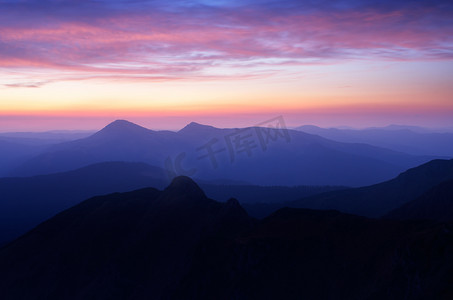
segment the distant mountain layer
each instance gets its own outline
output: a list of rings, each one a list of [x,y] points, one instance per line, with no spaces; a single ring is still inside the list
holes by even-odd
[[[24,160],[30,159],[44,152],[48,145],[37,143],[39,144],[32,143],[28,141],[19,140],[14,138],[4,138],[0,137],[0,177],[8,175],[8,170],[14,169],[18,167],[23,164]]]
[[[399,207],[419,197],[435,186],[447,180],[453,180],[453,159],[451,160],[435,160],[404,172],[394,179],[375,185],[365,187],[329,192],[308,197],[291,203],[292,207],[301,207],[315,209],[337,209],[343,212],[366,216],[375,217],[382,216]]]
[[[395,178],[391,180],[378,184],[364,187],[345,189],[312,195],[295,201],[286,202],[262,203],[245,203],[244,206],[251,215],[261,218],[266,216],[278,209],[284,207],[288,207],[318,209],[326,210],[333,209],[348,213],[371,217],[381,217],[398,208],[416,199],[426,193],[432,188],[446,181],[453,180],[453,160],[434,160],[432,161],[404,172]],[[428,206],[426,200],[424,205]]]
[[[75,130],[53,130],[55,131],[37,132],[12,132],[0,133],[0,138],[14,138],[20,140],[33,142],[37,143],[38,141],[42,143],[50,142],[51,143],[68,141],[88,137],[94,133],[93,131]]]
[[[453,132],[437,132],[417,127],[405,126],[397,126],[395,125],[382,128],[370,128],[361,130],[329,128],[328,129],[310,125],[306,125],[295,128],[300,131],[321,136],[335,141],[351,143],[364,143],[397,151],[418,155],[435,155],[440,156],[453,157]]]
[[[391,178],[407,169],[428,161],[434,157],[413,156],[364,144],[339,143],[317,136],[283,128],[264,128],[220,129],[195,123],[190,124],[178,132],[149,130],[129,122],[120,120],[112,123],[90,137],[53,146],[44,153],[33,158],[16,169],[12,174],[19,176],[26,176],[66,171],[103,161],[138,161],[161,167],[173,175],[188,175],[207,180],[223,179],[248,182],[257,185],[328,185],[361,186],[380,182]]]
[[[72,171],[31,177],[0,178],[0,234],[0,245],[15,238],[29,230],[41,222],[68,208],[77,204],[90,197],[116,192],[125,192],[141,188],[152,187],[161,189],[168,185],[170,181],[167,173],[162,169],[142,163],[124,162],[106,162],[92,165]],[[206,190],[208,196],[225,202],[231,197],[235,197],[242,203],[285,201],[291,201],[306,196],[337,189],[342,187],[313,187],[307,186],[285,187],[265,187],[249,185],[233,185],[229,182],[225,185],[218,181],[214,185],[210,182],[202,183],[202,187]]]
[[[107,162],[94,165],[69,172],[21,178],[0,178],[0,226],[2,230],[0,234],[0,244],[10,240],[24,233],[43,221],[89,197],[115,192],[125,192],[140,188],[152,186],[158,188],[163,188],[168,182],[162,169],[139,163]]]
[[[442,221],[453,221],[453,180],[450,180],[437,185],[416,199],[390,212],[386,217],[394,219],[400,219],[404,220],[413,219],[422,219]]]
[[[3,299],[262,299],[451,299],[453,295],[453,279],[450,274],[453,267],[453,223],[406,222],[387,220],[373,220],[332,211],[316,211],[300,209],[282,209],[262,221],[257,221],[249,217],[236,200],[221,203],[210,200],[194,182],[186,177],[178,177],[163,191],[150,188],[92,198],[51,218],[14,242],[0,249],[0,293]]]
[[[86,137],[90,135],[88,132],[74,132],[44,132],[28,133],[24,132],[12,133],[0,133],[0,177],[8,175],[10,171],[18,167],[26,161],[46,151],[46,149],[52,145],[68,141]]]

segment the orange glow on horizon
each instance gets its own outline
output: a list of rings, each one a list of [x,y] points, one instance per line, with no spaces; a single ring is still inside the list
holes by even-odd
[[[283,3],[273,2],[271,6],[237,1],[233,9],[226,3],[188,5],[180,2],[151,1],[145,5],[97,1],[97,9],[86,11],[92,4],[44,2],[38,10],[24,3],[8,3],[0,14],[0,57],[0,123],[7,128],[23,128],[18,122],[26,123],[26,116],[30,117],[30,127],[38,126],[36,119],[43,118],[63,119],[89,118],[97,125],[113,118],[172,118],[186,121],[199,118],[217,124],[234,119],[243,124],[255,116],[288,115],[301,125],[309,120],[346,125],[350,122],[360,123],[413,122],[453,126],[453,27],[449,25],[452,17],[441,7],[434,5],[398,3],[392,6],[350,3],[341,9],[329,3],[306,3],[308,10],[297,6],[289,8]],[[29,19],[21,18],[25,13]]]

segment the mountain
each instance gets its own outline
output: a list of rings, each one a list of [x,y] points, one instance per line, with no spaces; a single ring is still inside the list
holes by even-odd
[[[214,133],[215,134],[219,129],[216,128],[212,126],[200,124],[195,122],[191,122],[183,128],[177,132],[182,135],[199,137],[201,135],[210,135]]]
[[[147,298],[160,299],[173,292],[175,286],[187,272],[194,252],[196,251],[200,241],[218,235],[227,237],[251,226],[252,221],[233,198],[226,203],[219,203],[207,198],[199,187],[187,177],[178,177],[162,192],[152,188],[92,198],[72,208],[61,213],[37,227],[18,240],[0,250],[0,291],[4,299],[36,299],[40,298],[53,299],[139,299]],[[17,285],[22,281],[23,275],[28,278],[19,289]]]
[[[77,130],[53,130],[55,131],[35,132],[8,132],[0,133],[0,138],[12,138],[26,142],[53,144],[84,138],[89,136],[93,134],[93,131]]]
[[[415,132],[424,133],[444,133],[453,132],[453,128],[451,127],[441,127],[431,128],[423,127],[419,126],[409,125],[392,124],[384,127],[370,127],[371,129],[380,128],[378,129],[393,130],[398,130],[407,129]]]
[[[382,216],[391,211],[421,196],[430,189],[439,184],[445,181],[453,179],[453,159],[451,160],[434,160],[415,168],[409,169],[393,179],[379,184],[363,187],[323,193],[298,200],[289,204],[289,206],[316,209],[336,209],[345,212],[360,215],[374,217]]]
[[[444,156],[449,158],[453,158],[453,132],[440,132],[432,131],[418,127],[410,126],[391,125],[383,128],[370,128],[359,130],[352,129],[322,128],[311,125],[296,127],[296,130],[321,136],[325,138],[340,142],[355,143],[364,143],[375,146],[416,155],[427,155]]]
[[[29,159],[38,155],[45,151],[48,146],[47,144],[35,143],[33,141],[15,138],[0,137],[0,177],[7,175],[10,170],[16,168],[22,164]]]
[[[0,234],[0,245],[17,237],[47,219],[63,210],[75,205],[89,197],[115,192],[124,192],[151,186],[161,189],[169,183],[164,170],[141,163],[107,162],[93,165],[69,172],[20,178],[0,178],[0,226],[2,230]]]
[[[52,145],[72,140],[83,138],[88,136],[90,132],[68,131],[62,131],[60,132],[20,132],[0,133],[0,177],[8,175],[10,171],[18,167],[26,161],[37,155],[38,155],[46,151]]]
[[[170,149],[165,146],[166,142],[164,136],[176,134],[171,132],[156,132],[142,127],[127,121],[121,120],[113,122],[94,134],[86,138],[58,144],[48,149],[47,152],[32,159],[14,171],[11,175],[27,176],[47,174],[67,171],[101,162],[113,161],[146,162],[144,163],[154,162],[155,166],[157,161],[160,167]]]
[[[414,219],[422,219],[442,221],[453,221],[453,180],[450,180],[437,185],[416,199],[392,211],[386,216],[386,218],[407,220]]]
[[[193,176],[205,180],[226,180],[243,181],[255,185],[327,185],[360,186],[384,181],[411,167],[429,161],[432,157],[414,156],[364,144],[354,144],[334,142],[317,136],[283,128],[254,127],[237,129],[221,129],[192,122],[178,132],[164,131],[152,131],[129,122],[120,120],[112,123],[90,137],[53,146],[44,153],[33,158],[15,170],[11,175],[18,176],[27,176],[66,171],[105,161],[129,161],[146,163],[164,168],[172,176],[182,175]]]
[[[262,203],[279,203],[296,200],[305,197],[318,194],[325,192],[345,189],[345,187],[337,186],[268,186],[249,185],[241,184],[212,184],[208,182],[206,183],[202,180],[196,179],[209,197],[223,202],[232,197],[236,198],[241,204]]]
[[[253,229],[241,233],[234,241],[228,240],[206,241],[201,248],[206,250],[198,254],[175,299],[357,299],[450,299],[453,295],[453,280],[451,276],[453,243],[452,224],[436,224],[417,222],[397,222],[385,220],[374,220],[340,213],[336,211],[317,211],[302,209],[286,208],[278,211],[255,225]]]
[[[118,138],[122,138],[127,140],[131,140],[135,141],[141,138],[147,138],[151,134],[155,132],[128,121],[124,120],[116,120],[105,127],[100,131],[95,133],[89,137],[88,136],[88,141],[112,140],[117,140]]]
[[[71,171],[30,177],[0,178],[0,192],[2,196],[0,200],[0,245],[12,240],[29,230],[41,222],[63,210],[77,204],[90,197],[117,192],[125,192],[141,188],[152,187],[160,189],[165,187],[170,181],[167,173],[162,169],[142,163],[124,162],[105,162],[95,164]],[[326,186],[269,187],[248,185],[241,183],[236,183],[217,181],[204,181],[198,180],[208,196],[225,202],[232,197],[237,198],[242,204],[258,202],[291,201],[318,193],[340,189],[342,187]]]
[[[152,188],[91,198],[55,216],[0,250],[0,293],[4,299],[266,299],[450,299],[453,294],[453,280],[450,275],[453,265],[453,224],[412,221],[376,220],[344,214],[336,211],[315,211],[303,209],[282,209],[262,221],[257,221],[249,217],[236,200],[220,203],[208,198],[195,182],[186,177],[177,177],[163,192]]]

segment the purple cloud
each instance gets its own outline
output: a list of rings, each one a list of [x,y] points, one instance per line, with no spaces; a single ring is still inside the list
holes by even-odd
[[[433,60],[451,60],[453,56],[453,11],[451,5],[444,1],[434,1],[427,4],[422,1],[403,1],[398,3],[389,1],[341,1],[333,3],[329,1],[205,1],[44,1],[0,2],[0,67],[22,73],[26,82],[33,82],[30,68],[36,74],[39,70],[65,73],[59,76],[51,75],[44,81],[66,80],[70,78],[122,78],[156,80],[175,80],[201,78],[225,78],[219,70],[229,70],[244,78],[264,75],[261,69],[272,65],[274,70],[290,65],[319,63],[324,64],[335,63],[344,59]]]

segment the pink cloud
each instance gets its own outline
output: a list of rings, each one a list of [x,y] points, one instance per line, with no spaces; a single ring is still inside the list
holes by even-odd
[[[259,65],[284,69],[288,64],[335,63],[340,59],[441,60],[453,60],[453,29],[447,15],[436,12],[436,16],[444,19],[434,19],[432,9],[403,9],[391,11],[362,10],[285,14],[242,8],[236,10],[212,11],[208,14],[193,10],[193,15],[166,11],[151,14],[132,12],[102,16],[91,20],[56,20],[52,18],[46,23],[39,19],[38,26],[0,26],[0,66],[23,73],[25,78],[29,77],[27,69],[64,71],[60,79],[121,77],[134,79],[143,78],[150,80],[175,80],[199,78],[225,78],[221,73],[213,75],[215,69],[233,69],[238,77],[259,76]],[[60,80],[56,77],[48,81]]]

